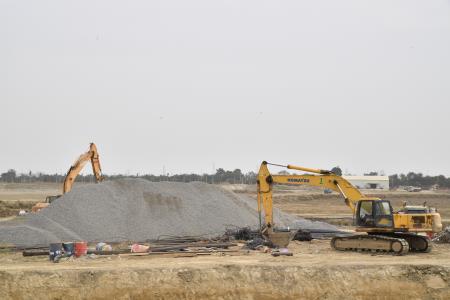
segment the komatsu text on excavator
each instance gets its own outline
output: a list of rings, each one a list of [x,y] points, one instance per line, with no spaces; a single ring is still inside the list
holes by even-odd
[[[379,251],[392,252],[399,255],[408,253],[409,251],[426,252],[431,251],[430,241],[426,234],[441,231],[442,227],[440,214],[430,209],[425,213],[394,212],[389,200],[364,196],[360,191],[344,178],[330,171],[286,165],[271,164],[265,161],[261,164],[257,179],[257,188],[258,210],[259,214],[264,209],[266,231],[273,232],[274,225],[272,208],[273,208],[272,196],[274,184],[303,185],[315,186],[336,191],[342,195],[346,204],[352,211],[357,232],[363,232],[368,233],[342,237],[336,236],[331,241],[331,246],[337,250]],[[267,165],[271,165],[317,174],[287,175],[271,175]]]

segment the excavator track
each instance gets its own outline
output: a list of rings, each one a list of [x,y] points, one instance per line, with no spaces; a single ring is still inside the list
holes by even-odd
[[[333,249],[341,251],[358,251],[379,252],[383,252],[392,253],[398,255],[404,255],[408,253],[410,248],[408,242],[404,238],[391,237],[376,235],[355,235],[353,236],[338,237],[333,237],[331,241],[331,245]]]
[[[409,245],[409,251],[412,252],[422,252],[427,253],[431,251],[432,249],[431,240],[426,236],[419,235],[414,233],[390,233],[392,234],[387,234],[388,237],[394,238],[398,238],[403,239],[407,241]]]

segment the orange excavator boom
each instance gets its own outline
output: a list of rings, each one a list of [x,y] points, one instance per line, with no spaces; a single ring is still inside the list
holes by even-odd
[[[87,162],[91,162],[94,175],[96,182],[99,182],[103,180],[99,158],[99,156],[96,145],[93,143],[91,143],[88,151],[80,156],[69,169],[65,178],[63,186],[63,194],[69,192],[72,188],[74,182],[75,182],[76,178],[81,171],[83,169]]]

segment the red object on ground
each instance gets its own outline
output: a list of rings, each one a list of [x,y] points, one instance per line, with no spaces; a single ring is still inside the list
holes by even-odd
[[[88,250],[87,243],[88,242],[75,242],[74,251],[75,257],[78,257],[83,256],[87,254],[87,248]]]
[[[138,244],[133,244],[131,247],[131,252],[134,253],[143,253],[148,252],[149,248],[149,246],[142,245]]]

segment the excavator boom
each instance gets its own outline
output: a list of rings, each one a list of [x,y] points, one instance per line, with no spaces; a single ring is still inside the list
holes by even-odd
[[[88,151],[80,156],[75,162],[69,169],[65,178],[63,186],[63,193],[65,194],[71,190],[76,178],[81,171],[88,162],[91,161],[92,167],[96,182],[99,182],[103,180],[99,158],[99,156],[96,145],[93,143],[91,143]]]
[[[71,190],[76,178],[81,171],[88,162],[91,161],[92,167],[96,182],[99,182],[103,180],[99,158],[99,156],[96,145],[93,143],[91,143],[88,151],[80,156],[69,169],[64,180],[63,187],[63,195]],[[52,196],[46,196],[46,202],[40,202],[32,207],[32,211],[36,212],[46,207],[53,201],[59,198],[62,195],[56,195]]]
[[[321,187],[321,188],[333,190],[341,194],[344,198],[346,205],[355,213],[356,207],[356,203],[362,199],[369,199],[362,194],[361,192],[345,179],[329,171],[292,166],[293,165],[282,166],[291,169],[299,170],[307,172],[316,173],[322,175],[311,175],[307,174],[303,175],[271,175],[267,166],[271,164],[264,161],[261,165],[258,175],[258,207],[264,207],[266,218],[266,223],[273,225],[272,189],[274,183],[278,184],[305,185]]]

